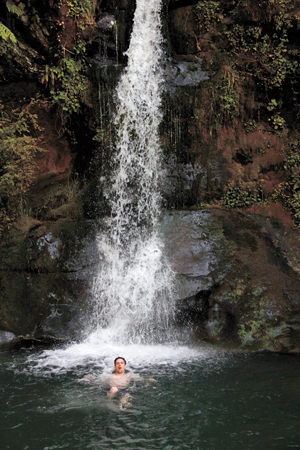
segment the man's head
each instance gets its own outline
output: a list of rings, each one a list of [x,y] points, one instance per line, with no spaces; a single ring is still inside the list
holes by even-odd
[[[125,372],[126,366],[126,362],[125,358],[121,357],[118,356],[114,361],[114,365],[116,373],[116,374],[121,375],[123,375]]]

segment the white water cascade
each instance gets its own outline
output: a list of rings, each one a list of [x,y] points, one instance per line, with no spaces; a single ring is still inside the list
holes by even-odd
[[[159,144],[158,129],[162,116],[160,109],[163,80],[162,61],[163,57],[160,15],[162,0],[138,0],[134,18],[134,24],[129,48],[127,52],[128,64],[119,81],[116,93],[117,110],[115,118],[115,125],[117,130],[116,149],[113,174],[107,183],[106,194],[111,210],[111,216],[106,221],[105,232],[99,235],[98,244],[101,260],[99,271],[93,286],[93,297],[95,301],[95,316],[98,332],[103,331],[112,339],[123,342],[156,342],[168,328],[168,322],[173,310],[172,289],[173,276],[168,264],[164,257],[163,246],[157,228],[160,212],[159,181],[163,173],[160,164],[161,152]]]
[[[124,355],[129,362],[130,367],[145,368],[150,365],[176,364],[181,361],[210,357],[210,353],[184,345],[178,341],[171,326],[174,313],[173,289],[174,275],[164,254],[164,246],[158,230],[160,207],[159,181],[162,175],[158,129],[161,118],[160,108],[163,78],[162,59],[163,55],[160,16],[162,0],[137,0],[134,24],[128,55],[128,64],[117,87],[117,110],[115,122],[118,132],[113,175],[107,183],[106,195],[111,207],[111,215],[106,221],[98,238],[98,245],[101,261],[98,274],[93,283],[92,292],[95,303],[93,330],[85,340],[60,349],[46,350],[40,355],[31,355],[27,369],[36,374],[61,373],[72,369],[83,374],[93,369],[97,372],[111,369],[113,359],[118,355]]]

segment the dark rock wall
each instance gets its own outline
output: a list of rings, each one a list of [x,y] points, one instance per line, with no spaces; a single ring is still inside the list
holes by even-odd
[[[162,227],[165,238],[167,252],[174,270],[177,274],[178,322],[182,324],[188,321],[196,332],[196,336],[211,342],[254,350],[259,349],[299,353],[300,338],[299,329],[300,298],[299,293],[299,264],[294,254],[298,254],[300,242],[298,233],[291,231],[287,232],[278,222],[264,219],[260,216],[250,216],[212,209],[193,212],[177,212],[165,214]]]
[[[267,350],[291,353],[300,353],[300,287],[298,254],[300,246],[299,234],[285,229],[277,222],[257,216],[247,216],[218,209],[207,209],[199,211],[173,211],[163,215],[160,230],[164,240],[166,253],[176,275],[175,296],[177,300],[177,322],[180,327],[188,327],[192,339],[201,339],[221,345],[248,350]],[[94,222],[60,219],[53,223],[38,224],[28,232],[13,233],[1,248],[0,265],[0,329],[30,338],[41,338],[47,336],[63,338],[81,338],[92,324],[93,303],[91,296],[91,283],[101,263],[97,250],[97,229]]]
[[[26,233],[24,231],[14,232],[1,247],[0,276],[1,293],[0,298],[0,328],[22,336],[39,338],[44,336],[65,337],[79,337],[88,325],[89,306],[88,302],[89,296],[90,283],[97,264],[98,255],[96,251],[94,223],[79,221],[74,222],[64,219],[60,219],[53,223],[37,224]]]

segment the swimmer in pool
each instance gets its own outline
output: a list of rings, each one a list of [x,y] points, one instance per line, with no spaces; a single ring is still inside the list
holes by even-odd
[[[120,396],[127,396],[131,395],[127,392],[125,390],[129,385],[131,381],[156,381],[152,378],[148,378],[147,380],[143,380],[138,374],[135,374],[131,371],[126,370],[126,362],[125,358],[118,356],[114,361],[114,370],[111,374],[107,375],[104,380],[104,384],[109,387],[105,389],[107,391],[107,395],[111,397]],[[87,375],[83,377],[90,381],[94,381],[95,379],[92,375]]]
[[[123,390],[127,388],[131,381],[138,380],[139,376],[130,371],[126,370],[126,360],[122,357],[117,357],[114,361],[114,370],[111,374],[106,377],[105,383],[109,386],[108,391],[108,395],[111,396],[120,395],[124,395],[128,396],[130,394]]]

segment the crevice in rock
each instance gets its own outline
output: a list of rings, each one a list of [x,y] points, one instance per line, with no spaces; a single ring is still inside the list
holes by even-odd
[[[237,334],[237,327],[236,320],[233,314],[232,314],[227,311],[226,312],[226,321],[222,331],[222,334],[226,339],[231,340],[236,340]]]
[[[175,319],[178,325],[183,326],[181,325],[191,324],[189,325],[197,324],[205,322],[208,318],[209,304],[209,298],[211,294],[211,290],[202,290],[195,295],[191,297],[186,299],[180,300],[178,306]]]

